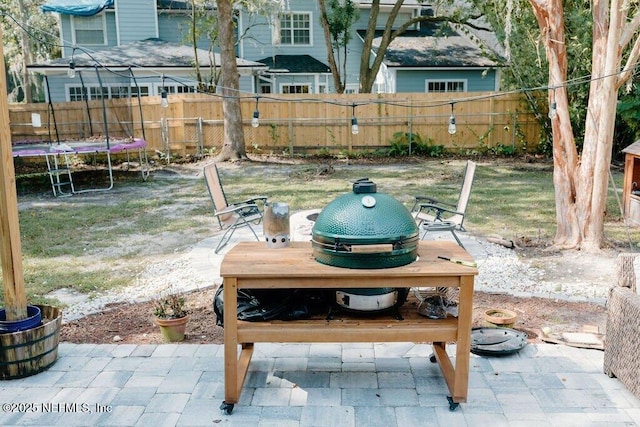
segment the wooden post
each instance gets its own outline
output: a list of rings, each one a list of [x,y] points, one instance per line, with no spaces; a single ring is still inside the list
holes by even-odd
[[[12,153],[8,101],[3,47],[0,43],[0,238],[2,242],[1,252],[6,320],[10,321],[21,320],[27,318],[27,308],[24,282],[17,202],[15,174]],[[0,39],[2,39],[2,31],[0,27]]]

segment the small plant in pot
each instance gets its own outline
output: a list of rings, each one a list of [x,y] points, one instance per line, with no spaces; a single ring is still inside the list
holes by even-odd
[[[154,301],[153,312],[155,319],[155,323],[159,326],[164,342],[179,342],[184,340],[186,325],[189,318],[186,308],[186,301],[184,296],[179,293],[169,293]]]

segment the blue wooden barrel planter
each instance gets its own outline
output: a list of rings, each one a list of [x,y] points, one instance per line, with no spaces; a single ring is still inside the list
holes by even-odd
[[[25,329],[20,325],[20,330],[13,332],[0,332],[0,380],[13,379],[26,377],[42,372],[54,364],[57,358],[59,338],[62,320],[62,312],[56,307],[37,305],[41,315],[36,327]],[[29,318],[34,311],[28,312]],[[19,321],[24,322],[29,319]]]

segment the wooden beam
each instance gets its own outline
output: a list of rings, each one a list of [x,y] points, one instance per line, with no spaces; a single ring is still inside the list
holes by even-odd
[[[12,154],[11,138],[5,66],[3,47],[0,43],[0,238],[2,242],[1,252],[6,320],[10,321],[25,319],[27,314],[26,294],[24,284],[17,201],[15,173]],[[2,31],[0,27],[0,39],[2,39]]]

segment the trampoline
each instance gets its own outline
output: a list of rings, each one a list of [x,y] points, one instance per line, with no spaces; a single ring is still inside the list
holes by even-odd
[[[146,154],[146,140],[139,138],[134,138],[123,141],[68,141],[60,143],[34,142],[24,143],[17,143],[12,146],[12,154],[14,158],[29,157],[40,157],[45,159],[54,197],[97,191],[106,191],[112,189],[114,184],[113,169],[111,158],[111,154],[126,154],[128,163],[132,153],[136,154],[140,165],[142,179],[146,180],[149,175],[148,160]],[[69,156],[84,154],[102,154],[106,155],[107,165],[108,183],[105,187],[76,190],[73,183],[71,166]]]
[[[106,191],[112,189],[114,184],[112,160],[112,154],[125,154],[129,165],[131,153],[137,153],[142,179],[146,181],[149,175],[149,168],[146,150],[147,145],[140,101],[140,97],[137,97],[142,134],[142,138],[135,138],[131,129],[127,127],[126,123],[132,124],[131,117],[123,122],[116,113],[107,108],[104,97],[100,97],[102,110],[102,126],[101,133],[97,135],[94,132],[99,123],[92,118],[90,111],[86,88],[82,75],[83,71],[78,70],[86,113],[90,136],[82,135],[77,139],[71,140],[67,138],[61,140],[49,88],[48,77],[44,76],[48,99],[48,108],[47,123],[52,120],[55,133],[55,141],[52,137],[49,125],[49,141],[27,141],[12,143],[12,153],[14,158],[29,157],[37,157],[45,159],[48,172],[54,196],[68,196],[80,193],[96,191]],[[77,190],[74,186],[69,156],[90,154],[101,154],[106,156],[108,181],[106,187]],[[127,78],[138,88],[137,82],[129,66],[129,75],[117,74],[118,78]],[[110,125],[114,119],[118,126],[119,137],[110,136]],[[98,65],[94,63],[94,68],[99,86],[103,87]],[[132,97],[129,95],[129,116],[132,116]],[[40,127],[39,116],[37,122]]]

